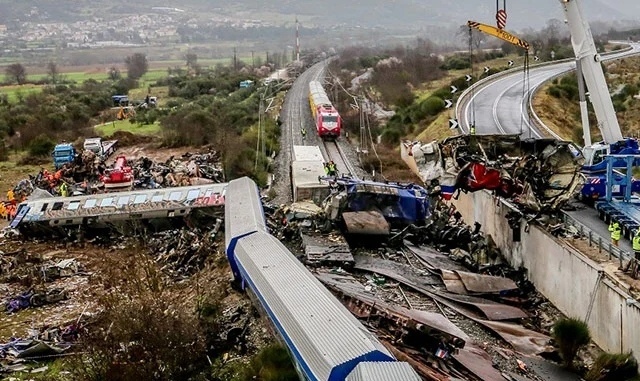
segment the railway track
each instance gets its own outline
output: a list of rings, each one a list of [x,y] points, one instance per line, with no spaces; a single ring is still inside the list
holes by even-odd
[[[327,159],[334,162],[339,173],[348,175],[353,177],[357,177],[355,168],[346,155],[340,146],[336,141],[324,141],[321,148]]]

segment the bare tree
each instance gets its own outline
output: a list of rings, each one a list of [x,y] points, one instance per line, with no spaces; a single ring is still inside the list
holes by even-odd
[[[189,69],[193,69],[197,64],[198,66],[198,57],[196,53],[188,53],[185,55],[186,65]]]
[[[47,65],[47,74],[49,78],[51,83],[56,84],[60,79],[60,74],[56,63],[52,61],[50,61]]]
[[[109,68],[108,72],[108,76],[110,80],[116,81],[122,78],[121,73],[119,69],[117,67],[113,66]]]
[[[456,35],[468,48],[469,44],[469,38],[471,38],[472,47],[477,51],[483,43],[485,39],[481,32],[470,27],[466,25],[461,25],[458,30]]]
[[[198,57],[196,53],[187,53],[185,56],[186,64],[188,71],[193,73],[197,75],[200,74],[201,68],[199,64],[198,63]]]
[[[125,61],[127,68],[127,74],[128,78],[136,80],[142,77],[148,70],[148,61],[145,54],[141,53],[135,53],[132,55],[126,57]]]
[[[15,63],[8,66],[5,70],[6,78],[8,82],[13,83],[15,82],[20,85],[24,84],[26,81],[26,68],[21,63]]]

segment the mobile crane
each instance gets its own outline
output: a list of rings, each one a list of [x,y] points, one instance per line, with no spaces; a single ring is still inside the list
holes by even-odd
[[[640,198],[632,199],[631,194],[640,183],[632,178],[631,167],[640,157],[637,140],[623,137],[615,112],[601,64],[601,58],[596,49],[589,25],[584,17],[578,0],[559,0],[563,7],[571,35],[571,41],[575,53],[579,81],[583,79],[590,93],[589,97],[594,109],[603,141],[590,145],[588,125],[583,122],[585,137],[585,146],[583,150],[586,161],[582,173],[598,174],[594,177],[588,177],[582,193],[585,197],[585,191],[596,189],[593,184],[598,183],[606,192],[598,191],[597,197],[606,197],[604,201],[594,203],[600,217],[606,220],[616,219],[623,226],[623,233],[627,238],[640,227]],[[585,121],[586,107],[583,94],[581,94],[581,112]],[[619,201],[613,197],[623,195],[623,200]],[[620,168],[626,168],[624,172],[615,170]],[[585,88],[579,87],[582,93]]]
[[[559,0],[563,8],[571,36],[571,42],[575,53],[580,95],[580,102],[585,144],[583,151],[585,162],[582,173],[589,174],[605,174],[607,166],[605,155],[616,155],[640,154],[637,140],[623,137],[615,112],[609,91],[601,65],[601,56],[597,51],[590,27],[584,16],[578,0]],[[583,78],[589,91],[588,95],[594,109],[603,141],[591,145],[585,93],[581,82]],[[613,163],[614,167],[622,167],[626,165],[623,159]]]

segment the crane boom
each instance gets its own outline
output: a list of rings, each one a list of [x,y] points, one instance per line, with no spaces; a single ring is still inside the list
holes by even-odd
[[[601,58],[597,51],[590,27],[584,16],[578,0],[559,0],[563,7],[567,23],[570,30],[572,44],[577,61],[581,64],[583,74],[594,110],[598,121],[598,126],[605,143],[611,144],[623,140],[623,136],[618,122],[603,71],[600,62]]]
[[[509,33],[501,29],[489,25],[474,21],[468,21],[467,24],[469,27],[474,28],[488,34],[508,42],[512,44],[523,48],[528,50],[530,45],[527,41],[521,39],[516,36]]]

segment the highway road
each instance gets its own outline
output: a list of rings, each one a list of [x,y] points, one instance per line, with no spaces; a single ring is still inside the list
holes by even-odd
[[[477,134],[518,134],[526,138],[538,138],[551,135],[544,126],[533,122],[530,116],[532,112],[530,98],[541,85],[552,79],[575,69],[575,60],[533,67],[530,67],[529,78],[528,95],[524,90],[525,77],[522,68],[500,76],[496,76],[494,80],[489,79],[460,100],[457,105],[457,117],[463,131],[468,133],[470,124],[475,120]],[[578,204],[577,210],[564,212],[582,223],[606,241],[609,236],[606,225],[601,221],[593,208]],[[604,62],[634,55],[640,54],[640,44],[632,42],[630,50],[610,54],[603,57]],[[628,241],[624,240],[620,244],[622,250],[631,251],[631,246]]]
[[[529,82],[527,87],[523,69],[513,69],[509,74],[495,76],[496,80],[490,80],[476,87],[469,95],[460,100],[457,106],[457,116],[463,132],[468,132],[470,124],[475,120],[477,134],[520,134],[524,137],[538,138],[550,135],[545,131],[540,131],[540,127],[531,121],[529,115],[529,98],[542,85],[551,79],[576,69],[574,60],[568,62],[564,61],[553,64],[533,66],[529,70]],[[640,44],[631,44],[631,50],[614,53],[603,57],[604,61],[613,60],[640,53]],[[528,95],[524,92],[528,86]]]

